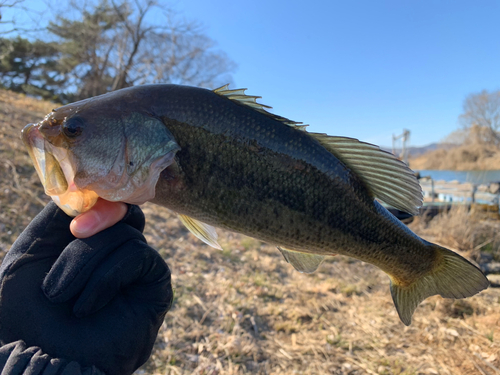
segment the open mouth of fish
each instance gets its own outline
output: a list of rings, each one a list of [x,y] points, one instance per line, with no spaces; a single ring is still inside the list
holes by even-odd
[[[54,146],[45,139],[39,130],[39,124],[29,124],[22,130],[22,138],[26,146],[45,191],[64,212],[70,216],[76,216],[81,213],[87,211],[96,203],[98,196],[94,191],[78,188],[74,182],[75,172],[74,165],[68,152],[66,149]]]

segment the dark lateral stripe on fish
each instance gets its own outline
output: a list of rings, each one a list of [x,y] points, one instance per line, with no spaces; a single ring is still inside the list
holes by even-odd
[[[411,170],[391,154],[382,150],[377,146],[347,137],[335,137],[319,133],[307,133],[319,140],[326,148],[337,156],[363,178],[368,187],[376,197],[398,209],[417,215],[423,203],[423,195],[419,183]],[[305,125],[269,113],[265,109],[271,107],[255,102],[261,96],[249,96],[244,94],[246,89],[229,90],[227,84],[213,91],[218,94],[240,103],[288,125],[304,130]],[[402,194],[391,194],[391,188],[398,188]],[[379,171],[375,176],[372,171]]]

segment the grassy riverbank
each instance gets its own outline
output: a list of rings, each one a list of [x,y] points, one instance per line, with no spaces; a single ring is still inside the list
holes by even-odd
[[[452,148],[444,148],[431,151],[413,158],[410,155],[409,163],[410,167],[415,170],[455,170],[460,171],[483,170],[500,170],[500,150],[496,147],[492,145],[466,144]]]

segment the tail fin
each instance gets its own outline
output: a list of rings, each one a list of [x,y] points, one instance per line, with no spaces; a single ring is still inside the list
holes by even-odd
[[[402,322],[406,325],[410,325],[412,316],[417,306],[425,299],[430,296],[438,294],[446,298],[453,298],[457,299],[469,297],[476,294],[489,286],[489,281],[482,272],[478,268],[461,256],[447,249],[431,243],[427,242],[427,246],[433,249],[437,254],[437,261],[436,265],[429,273],[407,286],[398,285],[396,281],[391,278],[391,292],[395,306]]]

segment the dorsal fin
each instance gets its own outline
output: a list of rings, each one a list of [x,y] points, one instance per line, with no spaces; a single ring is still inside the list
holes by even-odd
[[[423,197],[420,185],[416,177],[407,165],[388,152],[382,150],[377,146],[352,138],[331,136],[318,133],[308,133],[317,140],[329,151],[360,177],[373,196],[398,209],[415,215],[419,215],[419,209],[423,203]]]
[[[374,197],[378,198],[397,209],[417,215],[423,203],[423,197],[421,188],[413,172],[392,154],[382,150],[377,146],[351,138],[330,136],[325,134],[307,132],[313,137],[317,139],[320,143],[360,177]],[[217,94],[253,109],[287,125],[305,131],[307,125],[267,112],[265,108],[272,108],[256,102],[261,96],[250,96],[245,94],[245,89],[230,90],[227,84],[213,91]]]
[[[204,242],[210,246],[220,250],[222,250],[222,248],[217,241],[218,236],[214,227],[199,221],[186,215],[178,214],[178,216],[181,221],[191,233]]]
[[[305,253],[303,253],[285,249],[284,247],[277,246],[278,249],[282,254],[287,262],[291,264],[296,270],[302,273],[311,273],[315,271],[323,261],[325,257],[320,255]]]
[[[213,90],[213,92],[221,96],[224,96],[231,100],[243,105],[247,106],[273,119],[281,122],[285,124],[299,129],[300,130],[304,130],[309,125],[304,125],[300,122],[296,122],[288,119],[284,117],[273,114],[267,111],[266,108],[271,109],[272,107],[263,104],[257,103],[257,99],[261,99],[261,96],[251,96],[245,94],[246,88],[242,89],[236,89],[232,90],[228,89],[229,84],[225,85]]]

